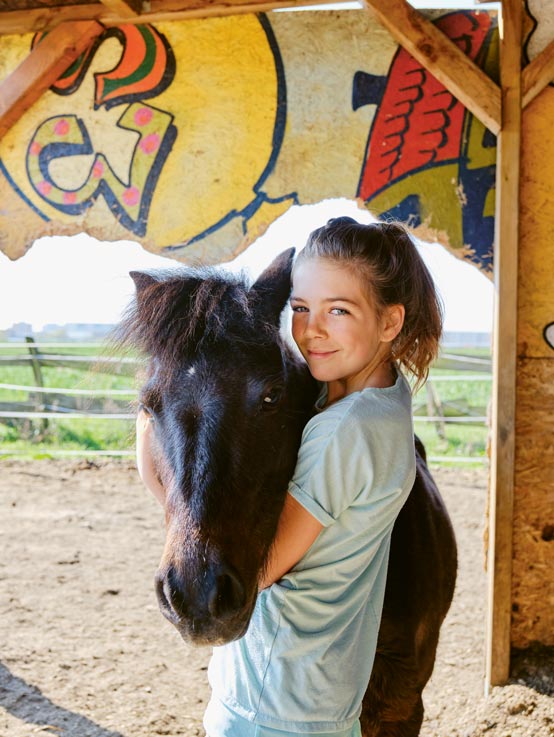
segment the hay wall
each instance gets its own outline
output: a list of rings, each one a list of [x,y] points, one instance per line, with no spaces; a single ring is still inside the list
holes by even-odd
[[[512,623],[512,645],[521,649],[534,641],[554,646],[554,343],[550,327],[554,320],[554,166],[554,88],[549,87],[524,111],[522,138],[521,229],[519,259],[518,302],[518,375],[516,401],[516,445],[513,543]]]

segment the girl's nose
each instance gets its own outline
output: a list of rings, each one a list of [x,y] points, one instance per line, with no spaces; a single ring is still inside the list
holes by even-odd
[[[309,338],[320,337],[324,337],[325,334],[325,330],[323,322],[320,317],[317,313],[312,312],[308,313],[305,328],[305,337]]]

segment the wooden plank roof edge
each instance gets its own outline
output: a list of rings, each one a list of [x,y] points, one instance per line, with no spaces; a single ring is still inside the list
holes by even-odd
[[[114,0],[104,0],[100,2],[85,4],[0,12],[0,35],[33,33],[50,29],[63,22],[72,21],[95,20],[106,26],[112,26],[124,23],[148,23],[173,20],[263,12],[284,8],[301,7],[307,8],[317,5],[334,4],[332,0],[207,0],[152,0],[148,3],[143,3],[143,9],[139,14],[123,16],[113,12]],[[116,0],[123,2],[128,0]]]
[[[142,0],[100,0],[103,5],[111,12],[121,17],[130,19],[139,15],[143,9],[143,4]]]

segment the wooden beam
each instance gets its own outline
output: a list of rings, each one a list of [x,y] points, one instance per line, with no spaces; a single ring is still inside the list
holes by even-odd
[[[450,40],[431,22],[425,18],[404,0],[364,0],[366,6],[374,12],[380,22],[388,29],[392,36],[432,74],[490,130],[496,135],[500,131],[501,113],[501,99],[499,87]]]
[[[502,127],[497,141],[496,208],[495,218],[496,238],[494,257],[495,297],[492,414],[488,570],[488,603],[486,649],[486,689],[507,682],[510,671],[511,637],[513,500],[514,487],[517,354],[517,296],[518,274],[521,100],[521,68],[523,0],[504,0],[502,7],[503,31],[500,48],[500,72],[502,96]]]
[[[101,25],[93,21],[59,25],[51,32],[33,49],[25,60],[0,84],[0,139],[21,116],[59,77],[104,29]]]
[[[101,3],[113,14],[122,18],[134,18],[141,13],[143,4],[141,0],[101,0]]]
[[[522,107],[525,108],[550,82],[554,81],[554,40],[548,44],[546,48],[525,67],[522,74]]]
[[[101,2],[79,5],[70,5],[4,12],[0,12],[0,35],[31,33],[50,29],[63,22],[89,20],[95,20],[107,26],[112,26],[124,23],[151,23],[163,21],[250,13],[267,12],[274,9],[297,7],[308,7],[312,5],[333,4],[334,0],[215,0],[208,2],[204,0],[152,0],[144,5],[143,11],[138,15],[131,16],[118,14]]]
[[[35,33],[52,29],[61,23],[96,20],[100,20],[101,16],[109,12],[103,5],[97,3],[88,5],[62,6],[10,11],[4,11],[0,13],[0,35]]]

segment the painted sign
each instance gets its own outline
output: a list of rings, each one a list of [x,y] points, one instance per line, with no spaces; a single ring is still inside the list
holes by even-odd
[[[334,196],[361,200],[376,216],[394,216],[490,270],[494,227],[495,140],[474,117],[362,10],[248,15],[107,29],[0,142],[0,185],[5,205],[0,214],[0,246],[12,259],[20,256],[40,234],[87,232],[106,240],[135,239],[150,250],[180,259],[211,263],[228,259],[241,250],[292,204],[311,204]],[[485,12],[433,13],[433,21],[489,74],[497,65],[496,17]],[[1,78],[42,38],[37,36],[2,37]]]

